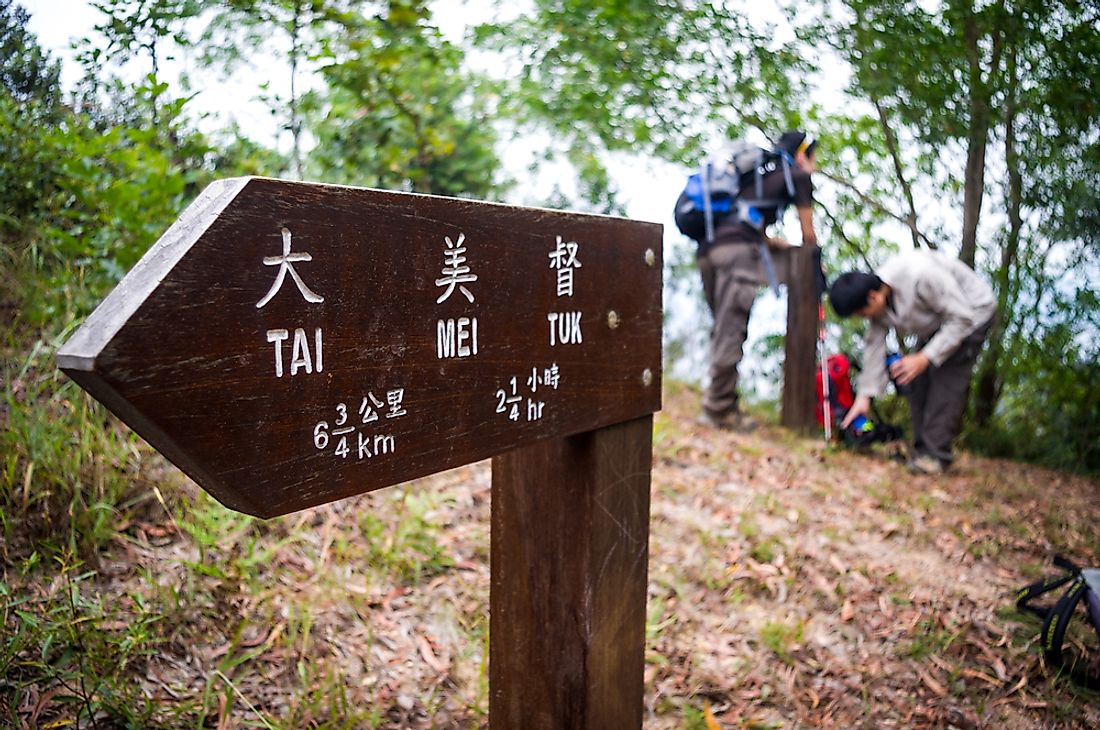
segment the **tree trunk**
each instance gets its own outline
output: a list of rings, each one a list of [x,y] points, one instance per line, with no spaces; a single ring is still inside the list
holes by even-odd
[[[1012,285],[1012,270],[1016,262],[1022,233],[1022,177],[1016,139],[1016,118],[1018,110],[1018,83],[1017,48],[1011,47],[1007,57],[1007,80],[1005,122],[1005,157],[1008,175],[1007,208],[1009,227],[1002,250],[1001,261],[994,282],[998,300],[998,308],[989,337],[989,346],[980,366],[974,402],[974,421],[979,426],[987,426],[994,413],[1004,384],[1000,366],[1004,347],[1003,341],[1011,320],[1011,311],[1015,298]]]
[[[967,159],[964,183],[964,203],[962,241],[959,258],[971,268],[975,265],[977,242],[977,234],[984,194],[984,179],[986,152],[992,118],[991,103],[993,87],[999,73],[1006,34],[1006,23],[994,22],[989,33],[984,35],[978,24],[978,17],[971,2],[967,2],[964,12],[963,28],[968,62],[970,117],[969,121]],[[989,67],[984,77],[981,62],[982,48],[986,43],[989,48]],[[1005,10],[1005,0],[997,3],[997,17],[1003,17]]]
[[[977,241],[977,232],[983,202],[985,161],[990,121],[989,94],[987,86],[982,77],[977,20],[971,11],[966,17],[964,28],[969,70],[969,106],[970,112],[967,157],[964,180],[964,199],[962,240],[959,259],[972,268],[975,264]]]

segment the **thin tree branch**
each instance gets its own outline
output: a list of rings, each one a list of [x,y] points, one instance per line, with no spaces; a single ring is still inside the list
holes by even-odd
[[[816,207],[821,210],[829,222],[832,230],[847,245],[849,249],[860,257],[866,265],[868,270],[873,270],[874,267],[867,257],[863,248],[846,236],[843,230],[842,224],[824,204],[816,203]]]
[[[920,230],[914,222],[896,213],[879,201],[860,190],[853,182],[819,168],[818,173],[855,193],[860,200],[882,213],[904,225],[929,248],[933,250],[939,250],[939,245]]]
[[[920,239],[917,228],[917,214],[913,194],[905,175],[901,159],[896,135],[890,124],[886,111],[878,95],[872,91],[870,96],[878,115],[880,125],[882,129],[889,153],[893,162],[896,177],[908,205],[909,213],[906,221],[910,229],[914,247],[920,247]]]

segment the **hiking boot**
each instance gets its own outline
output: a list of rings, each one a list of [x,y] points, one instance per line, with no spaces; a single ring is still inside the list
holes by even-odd
[[[908,464],[909,471],[915,474],[935,475],[942,474],[947,470],[947,466],[940,460],[932,456],[926,455],[917,455]]]
[[[739,412],[735,412],[719,416],[714,415],[704,409],[697,419],[697,423],[701,425],[722,430],[742,432],[748,432],[753,430],[759,425],[756,420]]]
[[[697,424],[703,426],[716,429],[725,430],[730,427],[730,420],[728,416],[716,416],[703,409],[696,420]]]

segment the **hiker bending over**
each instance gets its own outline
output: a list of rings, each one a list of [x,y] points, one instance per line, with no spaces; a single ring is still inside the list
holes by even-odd
[[[754,424],[740,412],[738,391],[739,373],[751,310],[760,287],[769,282],[761,244],[766,242],[774,267],[776,280],[786,281],[789,242],[768,235],[767,228],[777,222],[786,206],[792,203],[796,206],[804,245],[817,246],[812,217],[813,186],[810,175],[815,171],[815,141],[798,131],[788,131],[781,135],[774,149],[784,152],[787,165],[777,164],[761,177],[759,190],[754,180],[747,182],[738,197],[759,211],[762,219],[754,225],[739,215],[730,215],[715,226],[713,241],[700,241],[696,260],[702,276],[705,298],[715,321],[710,342],[710,381],[703,398],[702,423],[721,428],[751,428]]]
[[[914,442],[909,468],[916,473],[942,473],[952,463],[952,441],[958,433],[973,369],[995,311],[995,298],[989,286],[961,261],[926,251],[913,251],[894,256],[873,273],[848,272],[835,279],[828,296],[836,313],[844,318],[855,314],[870,321],[865,337],[864,367],[858,381],[857,396],[841,425],[846,428],[857,416],[868,414],[872,398],[882,393],[890,376],[901,386],[911,384],[909,400]],[[899,341],[906,332],[918,335],[918,352],[906,355],[886,369],[886,332],[891,326],[898,332]]]

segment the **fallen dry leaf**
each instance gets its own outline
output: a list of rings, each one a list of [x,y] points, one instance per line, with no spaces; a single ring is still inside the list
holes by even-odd
[[[426,637],[422,636],[418,636],[416,640],[420,653],[425,662],[434,670],[438,673],[444,673],[447,669],[447,664],[440,660],[433,651],[431,645]]]
[[[933,678],[925,671],[922,669],[918,671],[918,675],[927,687],[934,693],[941,698],[947,696],[948,690],[941,684]]]

